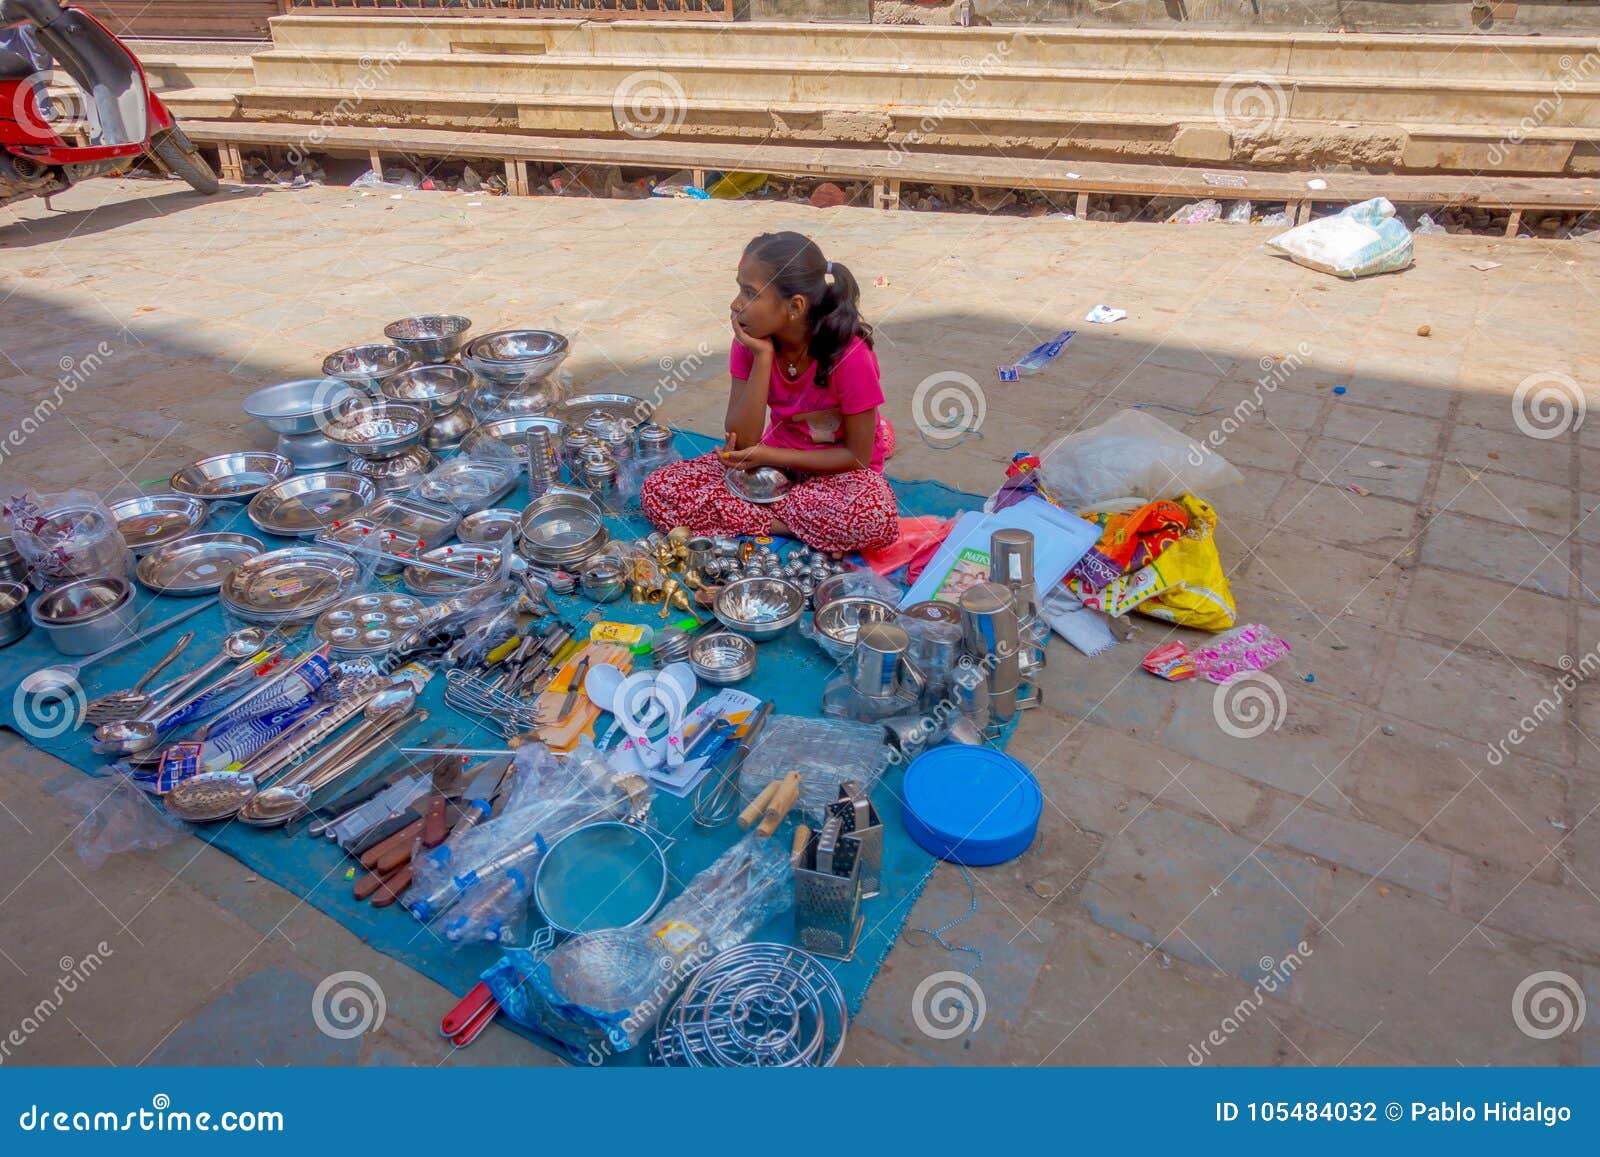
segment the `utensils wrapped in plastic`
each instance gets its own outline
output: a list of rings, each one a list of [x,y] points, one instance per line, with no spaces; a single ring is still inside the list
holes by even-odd
[[[555,1040],[579,1063],[600,1064],[611,1054],[635,1048],[649,1033],[686,979],[709,959],[750,939],[757,929],[792,907],[790,855],[780,841],[759,839],[752,833],[734,844],[651,919],[635,927],[584,933],[542,953],[513,948],[484,977],[504,1013]]]

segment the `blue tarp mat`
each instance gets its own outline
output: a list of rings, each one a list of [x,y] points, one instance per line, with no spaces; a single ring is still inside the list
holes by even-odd
[[[195,834],[344,925],[377,950],[406,963],[457,994],[465,994],[498,955],[489,945],[462,949],[447,944],[398,905],[380,910],[352,899],[351,860],[326,840],[234,823],[198,826]],[[855,1012],[936,862],[906,836],[898,803],[900,769],[891,766],[874,794],[885,828],[882,895],[864,904],[865,927],[854,960],[832,965]],[[818,716],[823,683],[836,671],[835,663],[796,630],[760,646],[757,673],[739,688],[772,700],[777,713]],[[16,686],[27,674],[62,659],[37,630],[1,653],[0,703],[7,711],[5,722],[35,746],[90,774],[102,774],[106,760],[90,751],[87,729],[70,728],[52,737],[47,728],[18,726],[18,713],[25,708]],[[221,609],[212,606],[171,631],[83,673],[85,698],[130,685],[183,628],[196,631],[187,657],[213,655],[225,629]],[[668,858],[675,882],[668,895],[709,864],[742,833],[734,824],[708,831],[692,824],[688,802],[657,792],[653,823],[676,839]],[[404,735],[409,742],[441,732],[448,743],[500,748],[502,739],[476,719],[444,705],[442,676],[433,680],[421,700],[431,717]],[[935,482],[892,481],[902,515],[949,515],[981,507],[982,499]],[[607,618],[659,625],[654,610],[624,601],[607,606]],[[141,595],[149,604],[143,622],[152,623],[192,604],[188,600]],[[717,444],[705,436],[679,432],[678,449],[686,456],[703,453]],[[611,520],[613,535],[636,537],[650,529],[641,516]],[[583,599],[552,599],[564,617],[574,622],[592,605]],[[758,934],[761,939],[792,940],[792,926],[776,924]],[[234,514],[235,528],[257,535],[240,509]],[[502,505],[520,509],[526,494],[514,493]],[[265,536],[270,549],[294,544]],[[596,734],[603,734],[608,718],[603,716]]]

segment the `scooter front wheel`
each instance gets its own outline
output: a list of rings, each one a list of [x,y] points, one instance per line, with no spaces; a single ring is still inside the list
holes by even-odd
[[[181,128],[174,124],[170,128],[159,131],[151,139],[147,149],[164,169],[184,180],[197,192],[208,195],[218,192],[221,185],[216,175]]]

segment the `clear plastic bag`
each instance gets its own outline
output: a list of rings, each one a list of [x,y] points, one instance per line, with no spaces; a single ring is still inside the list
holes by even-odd
[[[809,815],[820,818],[837,798],[840,784],[854,782],[870,793],[891,758],[882,727],[855,721],[774,714],[739,770],[739,792],[745,804],[753,801],[768,784],[799,768],[801,772],[801,789],[798,806]]]
[[[1247,200],[1232,202],[1226,213],[1224,219],[1230,223],[1250,223],[1253,207],[1251,202]]]
[[[1127,409],[1119,412],[1100,425],[1065,436],[1048,446],[1040,456],[1039,473],[1049,497],[1065,510],[1078,513],[1111,508],[1109,504],[1128,499],[1174,499],[1186,493],[1204,494],[1222,487],[1243,482],[1243,476],[1223,457],[1144,411]]]
[[[13,542],[27,564],[30,581],[40,591],[85,577],[132,574],[133,556],[101,496],[91,491],[73,490],[55,494],[42,494],[27,488],[8,494],[2,510],[10,524]]]
[[[1202,201],[1184,204],[1166,218],[1166,223],[1194,224],[1207,222],[1220,219],[1223,215],[1220,203],[1213,199],[1206,199]]]
[[[145,792],[122,775],[113,774],[102,778],[88,778],[63,790],[60,794],[63,799],[83,812],[83,819],[74,830],[75,851],[90,870],[99,869],[111,855],[132,851],[151,851],[170,844],[186,831],[186,825],[159,808]]]

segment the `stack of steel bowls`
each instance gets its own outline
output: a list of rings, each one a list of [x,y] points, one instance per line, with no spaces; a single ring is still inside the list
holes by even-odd
[[[470,319],[459,315],[419,315],[398,320],[385,326],[383,333],[387,339],[420,363],[439,363],[448,361],[455,356],[465,340],[472,323]]]
[[[696,637],[690,644],[688,659],[695,674],[705,683],[716,685],[727,685],[743,681],[755,672],[757,657],[755,644],[748,638],[730,631],[719,631]]]
[[[0,646],[6,646],[24,637],[33,628],[26,601],[29,589],[25,582],[12,580],[0,580]]]
[[[407,369],[384,380],[381,386],[384,396],[427,408],[433,417],[424,439],[424,445],[433,452],[455,449],[477,426],[477,419],[466,402],[476,381],[471,372],[460,366],[443,364],[423,364]]]
[[[600,507],[586,497],[556,492],[535,500],[524,509],[519,524],[519,552],[536,564],[567,568],[581,563],[601,550],[610,539]]]
[[[691,636],[683,628],[670,626],[656,631],[651,641],[651,658],[656,667],[661,668],[673,663],[687,661],[690,656],[692,643]]]
[[[432,454],[421,444],[432,424],[432,413],[422,406],[383,397],[359,402],[327,424],[324,436],[353,455],[347,468],[352,472],[369,478],[389,493],[414,487],[433,464]]]
[[[460,350],[460,361],[479,378],[481,384],[475,393],[472,404],[480,419],[487,420],[545,412],[558,399],[554,381],[547,380],[568,354],[568,340],[560,334],[539,330],[504,330],[484,335],[467,342]]]
[[[32,623],[45,632],[56,651],[66,655],[90,655],[137,634],[140,615],[133,602],[133,585],[125,578],[115,575],[101,575],[80,579],[54,588],[38,597],[29,609]]]

